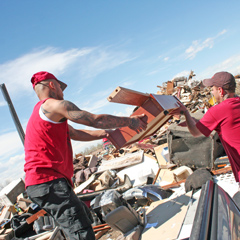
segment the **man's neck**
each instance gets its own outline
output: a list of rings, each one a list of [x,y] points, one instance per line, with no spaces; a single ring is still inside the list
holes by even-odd
[[[226,100],[227,99],[237,97],[236,93],[228,93],[224,95],[222,99],[222,101]]]
[[[39,93],[38,97],[41,101],[42,100],[49,98],[53,98],[56,99],[56,98],[55,94],[51,94],[51,92],[46,93],[40,94]]]

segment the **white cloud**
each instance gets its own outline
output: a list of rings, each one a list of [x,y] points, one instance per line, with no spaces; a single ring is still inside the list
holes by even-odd
[[[80,102],[76,101],[74,102],[78,107],[79,105],[82,110],[90,111],[88,112],[99,114],[97,113],[102,113],[102,110],[109,104],[109,100],[108,102],[107,97],[111,94],[112,90],[113,89],[109,88],[102,91],[100,91],[88,96],[88,99],[84,102]]]
[[[18,131],[13,131],[15,132],[11,132],[4,134],[0,135],[0,144],[1,148],[0,155],[1,158],[7,158],[7,157],[16,153],[20,150],[23,150],[23,146],[20,138],[17,132]]]
[[[210,67],[206,69],[201,73],[198,75],[197,76],[200,80],[206,78],[212,77],[216,72],[223,71],[227,71],[233,74],[234,75],[240,74],[240,54],[238,54],[230,57],[222,62],[221,62]]]
[[[45,70],[50,72],[54,72],[54,74],[59,75],[64,72],[64,70],[78,58],[88,54],[94,49],[73,49],[63,52],[61,52],[55,48],[49,48],[51,47],[45,49],[37,51],[32,52],[24,55],[14,60],[5,63],[0,66],[0,77],[6,84],[8,89],[14,94],[20,92],[33,91],[30,84],[30,80],[33,73],[38,71]]]
[[[123,88],[124,87],[128,87],[133,85],[137,82],[135,81],[126,81],[122,83]]]
[[[1,183],[3,186],[4,182],[10,182],[19,178],[23,178],[25,174],[24,171],[24,162],[25,162],[24,158],[25,154],[23,153],[24,154],[20,154],[13,157],[10,157],[8,161],[1,162],[1,172],[0,170],[1,178]]]
[[[167,61],[169,60],[169,57],[166,57],[162,60]]]
[[[1,103],[0,101],[0,107],[8,105],[7,104],[7,103],[2,101]]]
[[[206,48],[212,48],[214,45],[214,41],[220,36],[226,33],[227,31],[228,30],[223,30],[214,37],[210,38],[207,38],[207,39],[203,41],[199,40],[194,40],[189,48],[187,48],[185,52],[186,56],[187,59],[191,59],[195,58],[196,54],[201,51],[205,49]]]
[[[133,111],[136,106],[130,106],[126,107],[124,112],[114,112],[114,115],[119,116],[125,116],[123,117],[130,116],[133,112]]]
[[[107,47],[103,48],[97,47],[77,49],[72,49],[65,51],[61,51],[58,49],[51,47],[33,51],[18,58],[0,65],[0,77],[6,85],[8,90],[12,96],[16,97],[20,95],[32,92],[32,88],[30,82],[33,73],[44,70],[51,72],[59,78],[72,67],[74,70],[74,74],[75,78],[85,80],[94,77],[103,72],[135,59],[126,52],[118,51],[114,51]]]
[[[100,113],[103,108],[110,104],[106,98],[102,99],[96,101],[92,101],[95,103],[90,106],[86,106],[85,110],[86,110],[92,113]]]
[[[190,71],[185,70],[183,71],[182,71],[173,76],[172,80],[173,79],[179,77],[185,76],[183,77],[188,77],[190,73]]]
[[[81,141],[72,141],[73,155],[74,156],[82,151],[84,151],[84,149],[88,147],[95,146],[103,141],[101,140],[96,140],[94,141],[89,141],[85,142]]]
[[[86,79],[87,78],[92,78],[101,73],[107,70],[112,69],[120,65],[133,60],[136,58],[131,56],[126,52],[117,51],[113,51],[110,49],[106,48],[104,49],[98,49],[91,54],[86,58],[82,58],[80,62],[79,63],[79,67],[82,78]]]

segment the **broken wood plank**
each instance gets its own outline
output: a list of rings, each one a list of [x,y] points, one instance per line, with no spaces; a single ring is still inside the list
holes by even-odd
[[[229,172],[233,170],[232,169],[231,166],[229,166],[221,169],[215,170],[210,171],[215,175],[224,174]]]
[[[112,228],[109,226],[105,226],[103,227],[94,229],[93,228],[94,232],[98,232],[104,230]]]
[[[185,183],[186,181],[186,179],[184,179],[175,183],[170,184],[161,186],[162,189],[166,190],[170,188],[178,187],[182,184],[180,183]]]
[[[0,219],[0,224],[3,220],[10,219],[11,211],[11,210],[10,206],[4,206],[1,212]]]
[[[91,168],[96,166],[98,161],[98,158],[94,155],[85,155],[85,158],[88,162],[88,167]]]
[[[125,167],[133,165],[139,163],[143,161],[143,155],[144,151],[142,150],[140,151],[135,153],[127,154],[121,157],[115,158],[111,160],[105,161],[103,161],[101,165],[98,169],[97,173],[112,169],[116,169]]]
[[[97,173],[95,173],[91,175],[90,178],[78,186],[79,187],[74,188],[74,192],[77,194],[80,193],[94,181],[95,181],[96,177],[97,177],[96,174]]]
[[[43,209],[40,210],[36,213],[26,219],[26,221],[29,225],[30,224],[36,220],[40,217],[45,215],[47,212]]]
[[[155,184],[160,172],[161,168],[159,168],[157,173],[154,179],[152,184],[154,185]]]
[[[108,98],[108,101],[111,102],[119,103],[124,104],[132,105],[136,106],[140,106],[149,98],[149,94],[139,92],[125,88],[118,86],[110,95]]]

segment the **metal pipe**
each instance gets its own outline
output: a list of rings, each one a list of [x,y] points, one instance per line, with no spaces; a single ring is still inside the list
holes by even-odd
[[[23,144],[24,145],[25,134],[24,132],[21,124],[15,110],[10,97],[6,88],[5,84],[3,83],[4,84],[0,84],[0,87],[3,94],[5,100],[7,101],[9,109],[15,125],[17,129],[18,133]]]

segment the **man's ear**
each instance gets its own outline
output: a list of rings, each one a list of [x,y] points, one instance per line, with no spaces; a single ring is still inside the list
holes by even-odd
[[[226,94],[225,90],[221,87],[217,88],[219,89],[220,96],[222,97]]]
[[[51,81],[47,84],[49,84],[49,86],[51,89],[55,89],[55,86],[53,81]]]

